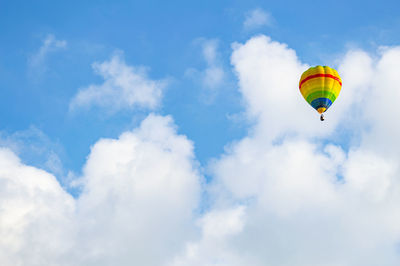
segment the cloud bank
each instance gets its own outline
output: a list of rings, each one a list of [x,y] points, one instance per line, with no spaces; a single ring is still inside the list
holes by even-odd
[[[328,114],[328,123],[319,122],[315,111],[304,103],[300,96],[290,92],[298,88],[298,78],[306,66],[301,63],[293,50],[264,36],[258,36],[243,44],[235,44],[231,62],[239,77],[240,89],[246,101],[248,116],[256,121],[248,137],[230,146],[229,150],[213,166],[216,206],[234,206],[245,201],[247,206],[243,229],[232,238],[228,238],[226,251],[233,255],[225,259],[216,254],[207,261],[222,259],[221,265],[235,265],[230,263],[237,257],[246,260],[236,265],[394,265],[399,264],[400,213],[396,207],[400,199],[400,190],[399,154],[395,152],[382,152],[382,147],[387,143],[397,144],[398,127],[385,114],[390,110],[395,113],[382,98],[395,92],[397,75],[393,70],[399,52],[398,48],[389,48],[382,51],[379,59],[373,60],[371,56],[361,51],[349,51],[339,65],[339,73],[343,73],[343,93]],[[338,133],[348,131],[349,144],[335,145],[333,141]]]
[[[400,126],[392,120],[399,114],[396,105],[400,49],[396,47],[383,48],[374,56],[360,50],[350,51],[339,61],[338,69],[344,84],[341,94],[328,112],[324,123],[319,122],[317,113],[305,103],[297,89],[299,76],[308,66],[299,60],[294,50],[265,36],[256,36],[242,44],[234,43],[231,60],[246,107],[246,116],[253,124],[246,137],[227,146],[226,151],[210,165],[211,182],[205,185],[193,152],[193,143],[184,136],[179,135],[171,117],[150,114],[137,129],[122,133],[118,139],[101,139],[92,148],[82,173],[82,193],[76,200],[63,190],[52,175],[42,170],[22,164],[14,153],[6,149],[0,149],[0,236],[0,261],[5,265],[229,265],[318,265],[339,266],[400,265],[400,219],[400,186],[399,153],[393,147],[399,147]],[[123,67],[118,69],[122,73],[134,74]],[[111,69],[112,60],[106,63],[105,69]],[[117,58],[114,64],[121,65]]]
[[[192,143],[184,136],[176,134],[176,130],[171,118],[153,115],[149,115],[135,131],[123,133],[118,139],[101,139],[93,146],[83,171],[82,181],[84,185],[83,192],[78,199],[74,199],[62,189],[54,176],[42,170],[21,164],[15,154],[6,149],[0,150],[1,169],[0,174],[1,191],[0,196],[0,236],[0,260],[3,265],[129,265],[135,263],[142,265],[162,265],[168,257],[183,248],[183,243],[194,234],[192,221],[199,202],[202,179],[198,172],[194,159]]]

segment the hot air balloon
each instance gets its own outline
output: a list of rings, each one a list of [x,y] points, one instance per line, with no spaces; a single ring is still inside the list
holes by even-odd
[[[316,66],[310,68],[303,73],[300,79],[299,86],[300,91],[304,98],[317,112],[321,114],[320,118],[322,122],[324,119],[323,113],[329,108],[339,95],[342,85],[341,79],[337,71],[327,66]]]

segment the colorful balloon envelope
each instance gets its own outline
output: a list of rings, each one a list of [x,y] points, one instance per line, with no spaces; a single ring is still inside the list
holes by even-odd
[[[306,101],[316,110],[321,114],[321,120],[323,120],[323,113],[329,108],[339,95],[342,85],[341,79],[337,71],[327,66],[316,66],[310,68],[303,73],[300,80],[299,84],[299,88],[301,93]]]

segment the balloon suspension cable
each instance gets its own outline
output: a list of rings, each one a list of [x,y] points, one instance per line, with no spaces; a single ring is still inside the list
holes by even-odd
[[[325,119],[323,114],[321,114],[320,119],[322,121],[326,120]]]

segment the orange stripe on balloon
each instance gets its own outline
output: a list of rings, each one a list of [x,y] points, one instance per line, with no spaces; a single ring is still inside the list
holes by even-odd
[[[340,86],[342,86],[342,83],[339,78],[333,75],[329,74],[313,74],[315,75],[311,75],[304,79],[300,82],[299,88],[301,88],[302,84],[311,79],[319,77],[326,77],[331,78],[339,82]]]

